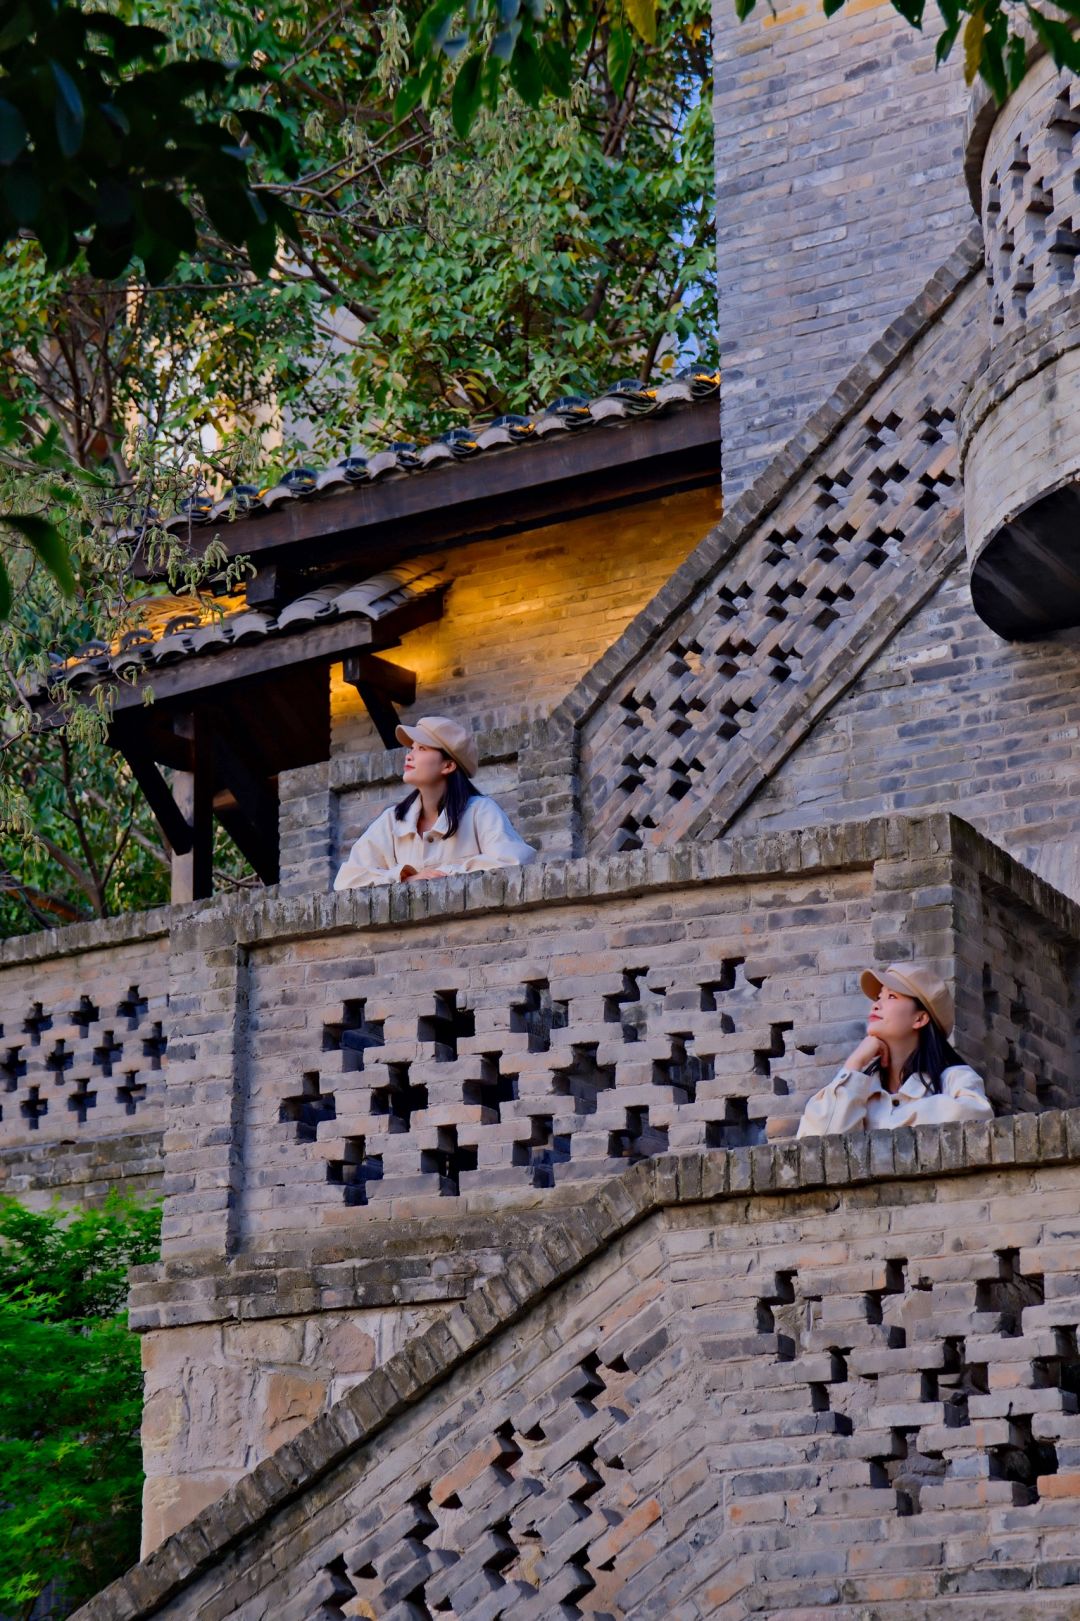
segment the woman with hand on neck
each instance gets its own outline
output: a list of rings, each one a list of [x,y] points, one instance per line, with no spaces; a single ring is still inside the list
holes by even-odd
[[[471,781],[479,766],[473,733],[447,717],[428,716],[409,726],[397,726],[397,739],[408,746],[402,779],[412,790],[400,803],[385,810],[353,845],[334,882],[335,891],[376,884],[437,878],[460,872],[491,870],[529,864],[538,852],[519,837],[502,808]]]
[[[798,1131],[798,1136],[825,1135],[860,1129],[890,1128],[964,1120],[989,1120],[994,1116],[981,1079],[948,1042],[954,1023],[953,999],[943,980],[930,969],[915,964],[894,964],[879,972],[865,970],[859,984],[872,1003],[866,1033],[831,1082],[808,1101]]]

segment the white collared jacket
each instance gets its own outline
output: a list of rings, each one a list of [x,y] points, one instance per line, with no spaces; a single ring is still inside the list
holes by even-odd
[[[833,1080],[807,1102],[798,1130],[798,1137],[831,1135],[857,1129],[880,1129],[993,1118],[993,1109],[985,1094],[983,1079],[968,1065],[955,1065],[943,1071],[940,1093],[931,1092],[921,1075],[909,1076],[894,1095],[885,1090],[879,1075],[841,1068]]]
[[[492,870],[528,864],[536,859],[537,851],[522,840],[497,802],[483,794],[467,800],[455,835],[448,836],[445,810],[441,812],[433,827],[421,835],[417,826],[421,807],[418,795],[399,821],[392,806],[383,812],[353,845],[334,881],[334,890],[400,881],[403,867],[412,866],[419,873],[431,868],[453,873]]]

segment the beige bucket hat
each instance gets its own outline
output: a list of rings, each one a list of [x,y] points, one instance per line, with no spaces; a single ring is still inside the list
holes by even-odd
[[[419,719],[410,726],[398,725],[395,734],[398,740],[405,745],[413,743],[442,750],[470,777],[475,776],[479,766],[476,743],[473,734],[459,723],[446,717],[428,716]]]
[[[860,977],[860,985],[865,995],[872,1000],[876,999],[883,985],[898,993],[918,1000],[945,1036],[949,1036],[954,1028],[955,1014],[953,997],[943,979],[931,969],[911,963],[891,964],[882,970],[864,970]]]

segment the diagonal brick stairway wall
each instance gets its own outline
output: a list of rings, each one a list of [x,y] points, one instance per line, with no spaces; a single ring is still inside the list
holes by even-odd
[[[1074,1235],[1080,1184],[1080,1110],[976,1125],[888,1132],[646,1161],[599,1185],[516,1258],[78,1614],[79,1621],[132,1621],[144,1617],[309,1621],[361,1615],[403,1621],[440,1617],[745,1617],[909,1621],[945,1613],[953,1621],[1046,1621],[1080,1613],[1080,1352],[1080,1257]]]

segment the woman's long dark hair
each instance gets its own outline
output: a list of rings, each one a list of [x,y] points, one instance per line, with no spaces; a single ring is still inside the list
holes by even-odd
[[[443,794],[440,803],[440,811],[445,811],[447,820],[447,837],[456,835],[464,808],[470,798],[480,795],[480,791],[461,767],[457,768],[446,777]],[[395,806],[395,816],[398,821],[402,821],[417,797],[420,791],[415,789]],[[439,750],[445,760],[452,757],[444,751]]]
[[[901,1075],[901,1083],[914,1074],[921,1075],[931,1092],[940,1093],[942,1077],[945,1070],[965,1062],[956,1051],[930,1015],[926,1025],[920,1028],[918,1034],[918,1046],[905,1063]],[[916,1000],[916,1007],[921,1011],[928,1012],[920,1001]]]

